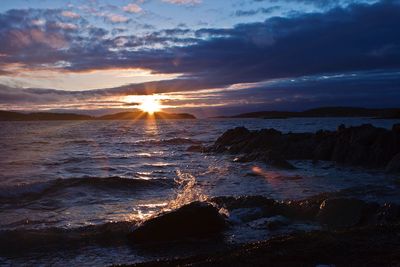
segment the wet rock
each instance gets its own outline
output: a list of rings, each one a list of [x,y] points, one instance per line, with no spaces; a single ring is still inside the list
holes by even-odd
[[[320,207],[320,210],[317,216],[318,221],[322,224],[327,226],[331,228],[343,228],[356,226],[362,222],[365,211],[367,208],[367,204],[361,200],[344,198],[339,198],[335,199],[328,199],[323,202]]]
[[[297,168],[293,166],[293,165],[286,160],[281,157],[276,157],[278,158],[270,158],[266,159],[266,163],[271,166],[276,168],[281,169],[292,170]]]
[[[272,217],[267,220],[265,225],[268,230],[277,230],[282,228],[286,226],[290,223],[288,219],[282,216],[275,216],[273,217]]]
[[[280,236],[264,241],[247,244],[228,251],[216,252],[206,255],[198,255],[187,258],[155,261],[133,265],[136,266],[231,266],[274,266],[278,267],[297,266],[321,266],[321,264],[327,264],[324,266],[398,266],[400,258],[400,239],[397,234],[400,230],[400,225],[390,225],[392,226],[349,229],[341,231],[317,231]]]
[[[340,131],[342,131],[346,129],[346,127],[344,124],[340,124],[337,129],[338,133]]]
[[[201,153],[205,152],[206,148],[200,145],[193,145],[187,148],[188,153],[189,152],[199,152]]]
[[[400,153],[399,153],[393,157],[391,161],[387,164],[386,169],[387,172],[396,173],[400,173]]]
[[[219,153],[226,152],[233,154],[242,154],[236,160],[240,162],[263,161],[272,166],[280,168],[289,169],[293,167],[286,160],[328,160],[347,165],[362,166],[370,168],[385,168],[395,155],[400,153],[400,126],[394,125],[392,130],[374,127],[370,124],[365,124],[360,126],[347,128],[343,125],[339,126],[337,131],[319,131],[315,133],[290,133],[284,134],[273,129],[267,129],[256,131],[250,131],[242,127],[229,130],[222,135],[207,151]]]
[[[275,168],[292,170],[290,169],[296,169],[293,165],[286,160],[280,155],[270,150],[263,152],[254,152],[247,154],[242,155],[234,159],[235,162],[241,162],[243,163],[255,161],[260,161],[265,163]]]
[[[157,217],[148,220],[141,225],[130,234],[134,243],[155,243],[162,242],[179,241],[191,239],[198,239],[207,238],[221,232],[225,228],[226,224],[225,219],[211,203],[201,202],[193,202],[176,210],[162,214]]]
[[[219,207],[227,209],[230,211],[235,209],[254,208],[262,208],[265,214],[271,215],[275,213],[275,209],[276,201],[262,196],[244,196],[236,197],[223,196],[219,197],[215,197],[210,200],[214,203]]]
[[[238,143],[246,139],[246,138],[250,133],[250,132],[247,128],[243,127],[236,127],[236,128],[226,131],[222,136],[217,139],[216,144],[223,146],[231,145],[237,143]]]
[[[245,223],[259,219],[265,216],[265,214],[262,208],[257,207],[255,208],[246,208],[234,209],[233,211],[229,212],[229,220],[230,222],[238,224]]]
[[[313,160],[330,160],[334,149],[335,145],[336,138],[334,133],[327,131],[325,131],[321,130],[317,132],[315,136],[317,144],[313,152]]]
[[[322,201],[314,200],[310,199],[312,200],[295,201],[291,201],[279,203],[277,210],[277,214],[279,214],[292,219],[299,220],[306,220],[310,221],[315,219],[317,214],[318,214],[320,205]]]
[[[257,216],[262,217],[268,217],[280,215],[291,219],[298,220],[314,220],[319,211],[320,204],[323,200],[318,197],[300,201],[295,201],[281,202],[261,196],[242,196],[238,197],[216,197],[210,200],[218,206],[226,209],[230,212],[237,209],[259,209],[263,212],[261,214],[257,214]]]
[[[400,206],[395,204],[387,203],[385,203],[382,207],[381,206],[377,212],[376,218],[377,220],[376,222],[379,224],[391,223],[400,221]]]
[[[395,123],[392,127],[392,131],[395,132],[400,133],[400,125],[398,122],[396,125]]]
[[[267,229],[271,231],[279,230],[289,225],[290,224],[290,220],[282,216],[278,215],[277,216],[267,217],[266,217],[259,219],[254,220],[248,223],[249,226],[254,229],[259,229],[263,230]]]

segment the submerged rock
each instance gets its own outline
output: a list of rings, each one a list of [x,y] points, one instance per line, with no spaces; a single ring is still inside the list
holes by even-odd
[[[199,239],[206,238],[219,233],[225,228],[226,224],[225,219],[214,206],[206,202],[193,202],[173,211],[162,214],[157,217],[150,219],[142,224],[131,233],[131,237],[135,243],[152,243],[178,241],[192,239]]]
[[[319,212],[317,216],[318,221],[322,224],[332,228],[343,228],[355,226],[361,223],[364,213],[367,209],[367,204],[361,200],[344,198],[339,198],[335,199],[328,199],[322,202]]]

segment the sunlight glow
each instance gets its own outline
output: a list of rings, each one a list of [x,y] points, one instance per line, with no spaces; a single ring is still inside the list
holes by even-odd
[[[142,101],[138,107],[141,110],[150,114],[155,114],[153,113],[161,111],[161,105],[160,100],[155,97],[150,95],[151,96],[146,96],[146,98]]]

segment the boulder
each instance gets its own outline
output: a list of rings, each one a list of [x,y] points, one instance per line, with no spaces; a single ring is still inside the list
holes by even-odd
[[[356,166],[362,166],[370,168],[384,168],[392,160],[394,156],[400,153],[400,124],[393,125],[392,130],[375,127],[370,124],[365,124],[360,126],[347,128],[341,124],[336,131],[325,131],[321,130],[314,133],[283,133],[273,129],[267,129],[255,131],[250,131],[243,127],[240,127],[226,131],[210,148],[206,148],[205,151],[218,153],[227,152],[236,155],[241,155],[236,160],[240,162],[248,162],[256,160],[263,161],[272,166],[280,168],[289,169],[294,168],[285,160],[329,160],[337,163]]]
[[[276,203],[275,200],[271,199],[261,196],[241,196],[237,197],[227,196],[222,196],[218,197],[215,197],[210,200],[220,207],[230,210],[248,208],[257,208],[262,207],[266,211],[268,211],[266,216],[270,215],[275,214],[275,207]]]
[[[385,203],[383,206],[378,209],[376,216],[376,222],[380,224],[390,223],[397,222],[400,220],[400,206],[396,204],[389,203]]]
[[[215,207],[209,203],[205,202],[193,202],[173,211],[164,213],[156,217],[149,219],[136,228],[130,235],[134,243],[153,243],[177,241],[182,241],[186,240],[207,238],[219,233],[225,228],[226,224],[225,218],[221,215]]]
[[[343,228],[356,226],[362,222],[364,213],[367,208],[368,208],[366,203],[360,200],[348,198],[338,198],[334,199],[328,199],[322,202],[317,218],[320,223],[329,227],[330,228]]]
[[[387,163],[386,170],[387,172],[396,173],[400,173],[400,153],[399,153],[393,157],[388,164]]]
[[[250,132],[247,128],[243,127],[236,127],[236,128],[226,131],[222,136],[217,139],[216,144],[221,146],[225,146],[234,144],[242,141],[245,140],[250,133]]]
[[[394,124],[392,127],[392,131],[398,133],[400,133],[400,124],[398,123],[399,124]]]

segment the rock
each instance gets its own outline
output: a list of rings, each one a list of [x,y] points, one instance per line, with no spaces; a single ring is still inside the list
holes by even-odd
[[[261,218],[265,216],[265,214],[264,210],[260,207],[255,207],[257,208],[243,208],[235,209],[229,212],[229,221],[236,224],[247,223]]]
[[[400,206],[395,204],[387,203],[386,203],[381,207],[380,207],[376,215],[377,223],[381,224],[397,222],[400,220]]]
[[[209,237],[219,233],[225,228],[226,224],[225,218],[221,215],[215,207],[209,203],[205,202],[193,202],[176,210],[162,214],[157,217],[148,220],[142,224],[131,233],[132,240],[136,243],[154,243],[176,241],[181,241],[191,239],[200,239]]]
[[[216,144],[223,146],[231,145],[239,142],[244,140],[250,132],[247,128],[243,127],[236,127],[236,128],[226,131],[222,136],[217,139]]]
[[[266,214],[270,215],[275,213],[274,211],[276,203],[273,199],[271,199],[261,196],[241,196],[237,197],[227,196],[221,196],[219,197],[215,197],[210,200],[221,208],[225,208],[229,210],[248,208],[257,208],[262,207],[266,211],[270,211]]]
[[[265,224],[265,225],[268,230],[277,230],[288,225],[289,225],[289,220],[286,218],[282,216],[277,216],[269,218],[268,219]]]
[[[228,152],[234,155],[240,155],[236,160],[240,162],[259,161],[263,161],[270,165],[278,168],[291,169],[294,167],[286,160],[329,160],[342,164],[372,168],[385,168],[395,155],[400,153],[400,125],[394,125],[391,130],[375,127],[370,124],[365,124],[360,126],[347,128],[343,125],[339,126],[337,131],[324,131],[320,130],[315,133],[288,133],[284,134],[273,129],[267,129],[256,131],[250,131],[245,128],[241,127],[229,130],[222,135],[207,151],[220,153],[224,152]]]
[[[254,152],[242,155],[234,159],[234,162],[239,162],[243,163],[255,161],[261,161],[266,163],[266,164],[276,168],[283,169],[296,169],[295,167],[286,160],[280,155],[270,150],[269,150],[265,152]]]
[[[344,124],[340,124],[337,129],[338,133],[340,131],[342,131],[346,129],[346,127]]]
[[[292,170],[297,168],[293,166],[293,165],[284,159],[280,157],[278,158],[268,158],[266,161],[267,164],[271,166],[276,168],[281,169]]]
[[[400,153],[398,153],[398,154],[394,156],[388,164],[387,163],[386,170],[387,172],[396,173],[400,173]]]
[[[314,200],[309,199],[311,200],[295,201],[291,201],[279,203],[279,205],[277,205],[277,210],[278,210],[277,214],[279,214],[291,219],[298,220],[315,220],[315,218],[319,211],[319,207],[322,201]]]
[[[399,124],[394,124],[392,127],[392,131],[395,132],[400,133],[400,124],[398,123]]]
[[[328,199],[322,202],[317,218],[320,223],[329,227],[330,228],[341,228],[352,227],[357,225],[362,222],[364,213],[367,208],[367,204],[360,200],[355,199],[341,198],[335,199]]]
[[[202,255],[197,255],[190,257],[161,260],[138,264],[133,266],[153,266],[261,266],[274,266],[278,267],[299,266],[398,266],[400,251],[400,239],[397,233],[400,233],[400,225],[392,225],[385,227],[381,227],[348,229],[341,231],[316,231],[283,235],[263,241],[238,246],[233,249]]]
[[[188,153],[189,152],[205,152],[205,148],[203,146],[199,145],[193,145],[187,148]]]

